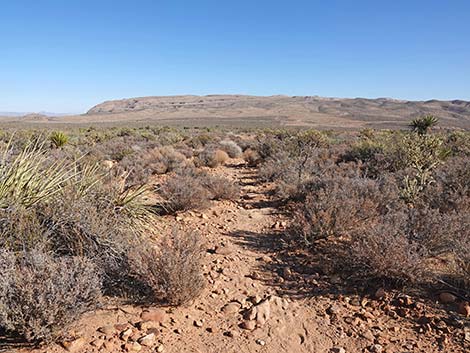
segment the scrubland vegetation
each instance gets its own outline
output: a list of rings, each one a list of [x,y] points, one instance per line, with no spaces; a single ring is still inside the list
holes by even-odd
[[[433,132],[429,130],[437,121],[431,117],[413,120],[411,132],[364,130],[355,138],[343,139],[334,134],[313,132],[290,134],[282,132],[261,138],[258,144],[246,158],[252,164],[254,154],[260,170],[260,178],[275,182],[277,197],[284,201],[293,223],[289,231],[292,247],[301,247],[313,253],[325,255],[325,266],[331,266],[346,278],[378,282],[391,286],[424,288],[435,283],[445,284],[468,296],[470,279],[468,270],[470,229],[470,135],[465,132]]]
[[[470,292],[470,138],[468,131],[431,131],[437,121],[427,118],[413,121],[411,131],[382,131],[364,130],[359,133],[339,133],[308,130],[262,130],[226,132],[222,130],[174,129],[158,127],[134,128],[91,128],[49,132],[31,130],[1,131],[2,156],[0,167],[0,327],[31,342],[47,342],[57,338],[84,312],[101,306],[109,296],[137,303],[145,302],[181,305],[196,297],[205,284],[202,275],[203,240],[200,234],[175,230],[169,234],[157,234],[154,226],[162,216],[188,210],[208,208],[213,200],[236,200],[241,190],[237,183],[212,173],[210,169],[221,167],[233,158],[244,158],[248,167],[257,167],[260,181],[276,184],[275,197],[291,221],[286,233],[288,247],[321,256],[325,266],[351,280],[376,282],[393,287],[411,287],[423,290],[438,283],[452,288],[467,298]]]

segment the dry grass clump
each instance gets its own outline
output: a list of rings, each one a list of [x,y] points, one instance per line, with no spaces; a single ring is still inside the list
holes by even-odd
[[[207,208],[210,204],[210,200],[232,200],[239,197],[240,189],[238,185],[223,177],[213,176],[205,172],[190,168],[179,172],[167,180],[159,189],[159,193],[166,202],[165,207],[169,212],[184,211],[195,209],[202,209]]]
[[[156,299],[164,301],[171,305],[180,305],[186,303],[194,298],[200,293],[204,286],[204,280],[202,274],[202,259],[203,253],[201,245],[201,239],[196,233],[185,233],[176,231],[170,236],[166,236],[158,248],[142,249],[138,252],[134,253],[132,262],[134,270],[142,281],[151,289],[153,295]]]
[[[428,256],[427,249],[418,242],[412,239],[411,229],[409,227],[407,214],[402,213],[393,213],[385,216],[376,224],[361,230],[352,244],[351,251],[358,272],[354,275],[369,278],[391,280],[399,284],[414,284],[422,282],[428,279],[427,262]]]
[[[325,179],[319,179],[309,185],[304,201],[297,203],[293,209],[293,226],[291,230],[299,240],[310,246],[320,239],[332,236],[343,237],[367,228],[376,222],[377,218],[388,213],[399,202],[397,186],[390,181],[377,181],[361,178],[334,177]]]
[[[160,194],[166,202],[164,207],[171,212],[181,211],[185,211],[193,209],[203,209],[209,206],[211,197],[210,193],[200,182],[194,175],[188,174],[176,175],[165,182],[159,190]]]
[[[177,151],[172,146],[166,146],[145,150],[124,158],[119,164],[120,168],[126,173],[128,174],[126,182],[130,185],[142,184],[148,182],[149,177],[158,174],[165,174],[185,167],[190,164],[185,155]]]
[[[82,257],[61,257],[57,258],[39,251],[35,251],[14,253],[3,249],[0,253],[0,270],[2,274],[0,278],[0,326],[12,333],[20,335],[28,341],[49,341],[55,339],[65,331],[72,322],[78,318],[80,314],[95,307],[101,296],[101,281],[98,270],[92,262]]]
[[[211,199],[216,200],[234,200],[239,197],[240,193],[240,186],[237,184],[223,177],[207,175],[200,175],[199,178],[202,185],[209,191],[211,195]]]
[[[237,145],[237,143],[231,140],[224,140],[219,143],[220,148],[227,153],[230,158],[236,158],[242,155],[242,151],[241,147]]]
[[[247,165],[251,167],[255,167],[262,162],[261,158],[258,152],[257,151],[250,148],[248,149],[246,149],[243,153],[243,158],[247,164]]]
[[[209,146],[207,147],[197,156],[197,160],[196,164],[200,166],[206,166],[212,168],[225,164],[229,157],[225,151]]]

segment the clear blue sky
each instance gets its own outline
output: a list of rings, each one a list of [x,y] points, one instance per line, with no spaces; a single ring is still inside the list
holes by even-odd
[[[0,111],[31,111],[82,112],[103,100],[150,95],[237,93],[264,95],[278,94],[350,97],[391,97],[409,99],[470,99],[470,1],[466,0],[313,0],[297,1],[233,0],[164,1],[152,0],[5,0],[0,3]]]

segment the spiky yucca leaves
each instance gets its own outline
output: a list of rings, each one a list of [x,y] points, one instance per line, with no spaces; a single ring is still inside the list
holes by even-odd
[[[78,175],[74,168],[74,164],[63,160],[58,161],[48,164],[46,152],[43,144],[28,144],[17,156],[10,159],[11,149],[9,144],[4,150],[2,159],[0,163],[0,207],[4,208],[14,204],[18,204],[25,207],[29,207],[41,201],[48,201],[58,193],[66,183]]]
[[[421,135],[427,134],[430,129],[431,129],[438,124],[439,120],[439,119],[431,115],[425,115],[427,116],[420,117],[415,119],[410,122],[410,126],[412,129],[414,131]]]
[[[69,137],[64,133],[60,131],[56,131],[52,132],[49,138],[50,141],[55,148],[60,148],[64,146],[68,143],[69,139]]]

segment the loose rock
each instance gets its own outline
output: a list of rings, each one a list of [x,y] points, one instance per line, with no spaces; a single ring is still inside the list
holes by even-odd
[[[468,302],[463,302],[459,304],[458,313],[466,317],[470,317],[470,303]]]
[[[452,294],[447,292],[444,292],[439,295],[439,301],[442,303],[446,304],[455,302],[457,298],[456,297],[456,296]]]
[[[252,308],[246,313],[245,318],[246,320],[253,321],[253,319],[256,323],[256,326],[260,327],[264,325],[269,318],[270,316],[270,304],[269,299],[266,299],[262,301],[257,305]]]
[[[110,325],[105,325],[107,326],[99,327],[97,331],[102,333],[106,335],[110,335],[114,334],[115,330],[114,326]]]
[[[155,334],[153,333],[146,335],[139,339],[138,342],[140,344],[147,347],[152,346],[155,342]]]
[[[256,328],[256,321],[254,320],[246,320],[242,322],[240,326],[241,328],[252,331],[253,330]]]
[[[83,346],[85,343],[85,339],[81,337],[71,341],[66,341],[62,342],[62,346],[69,352],[70,352],[74,353],[79,351]]]

